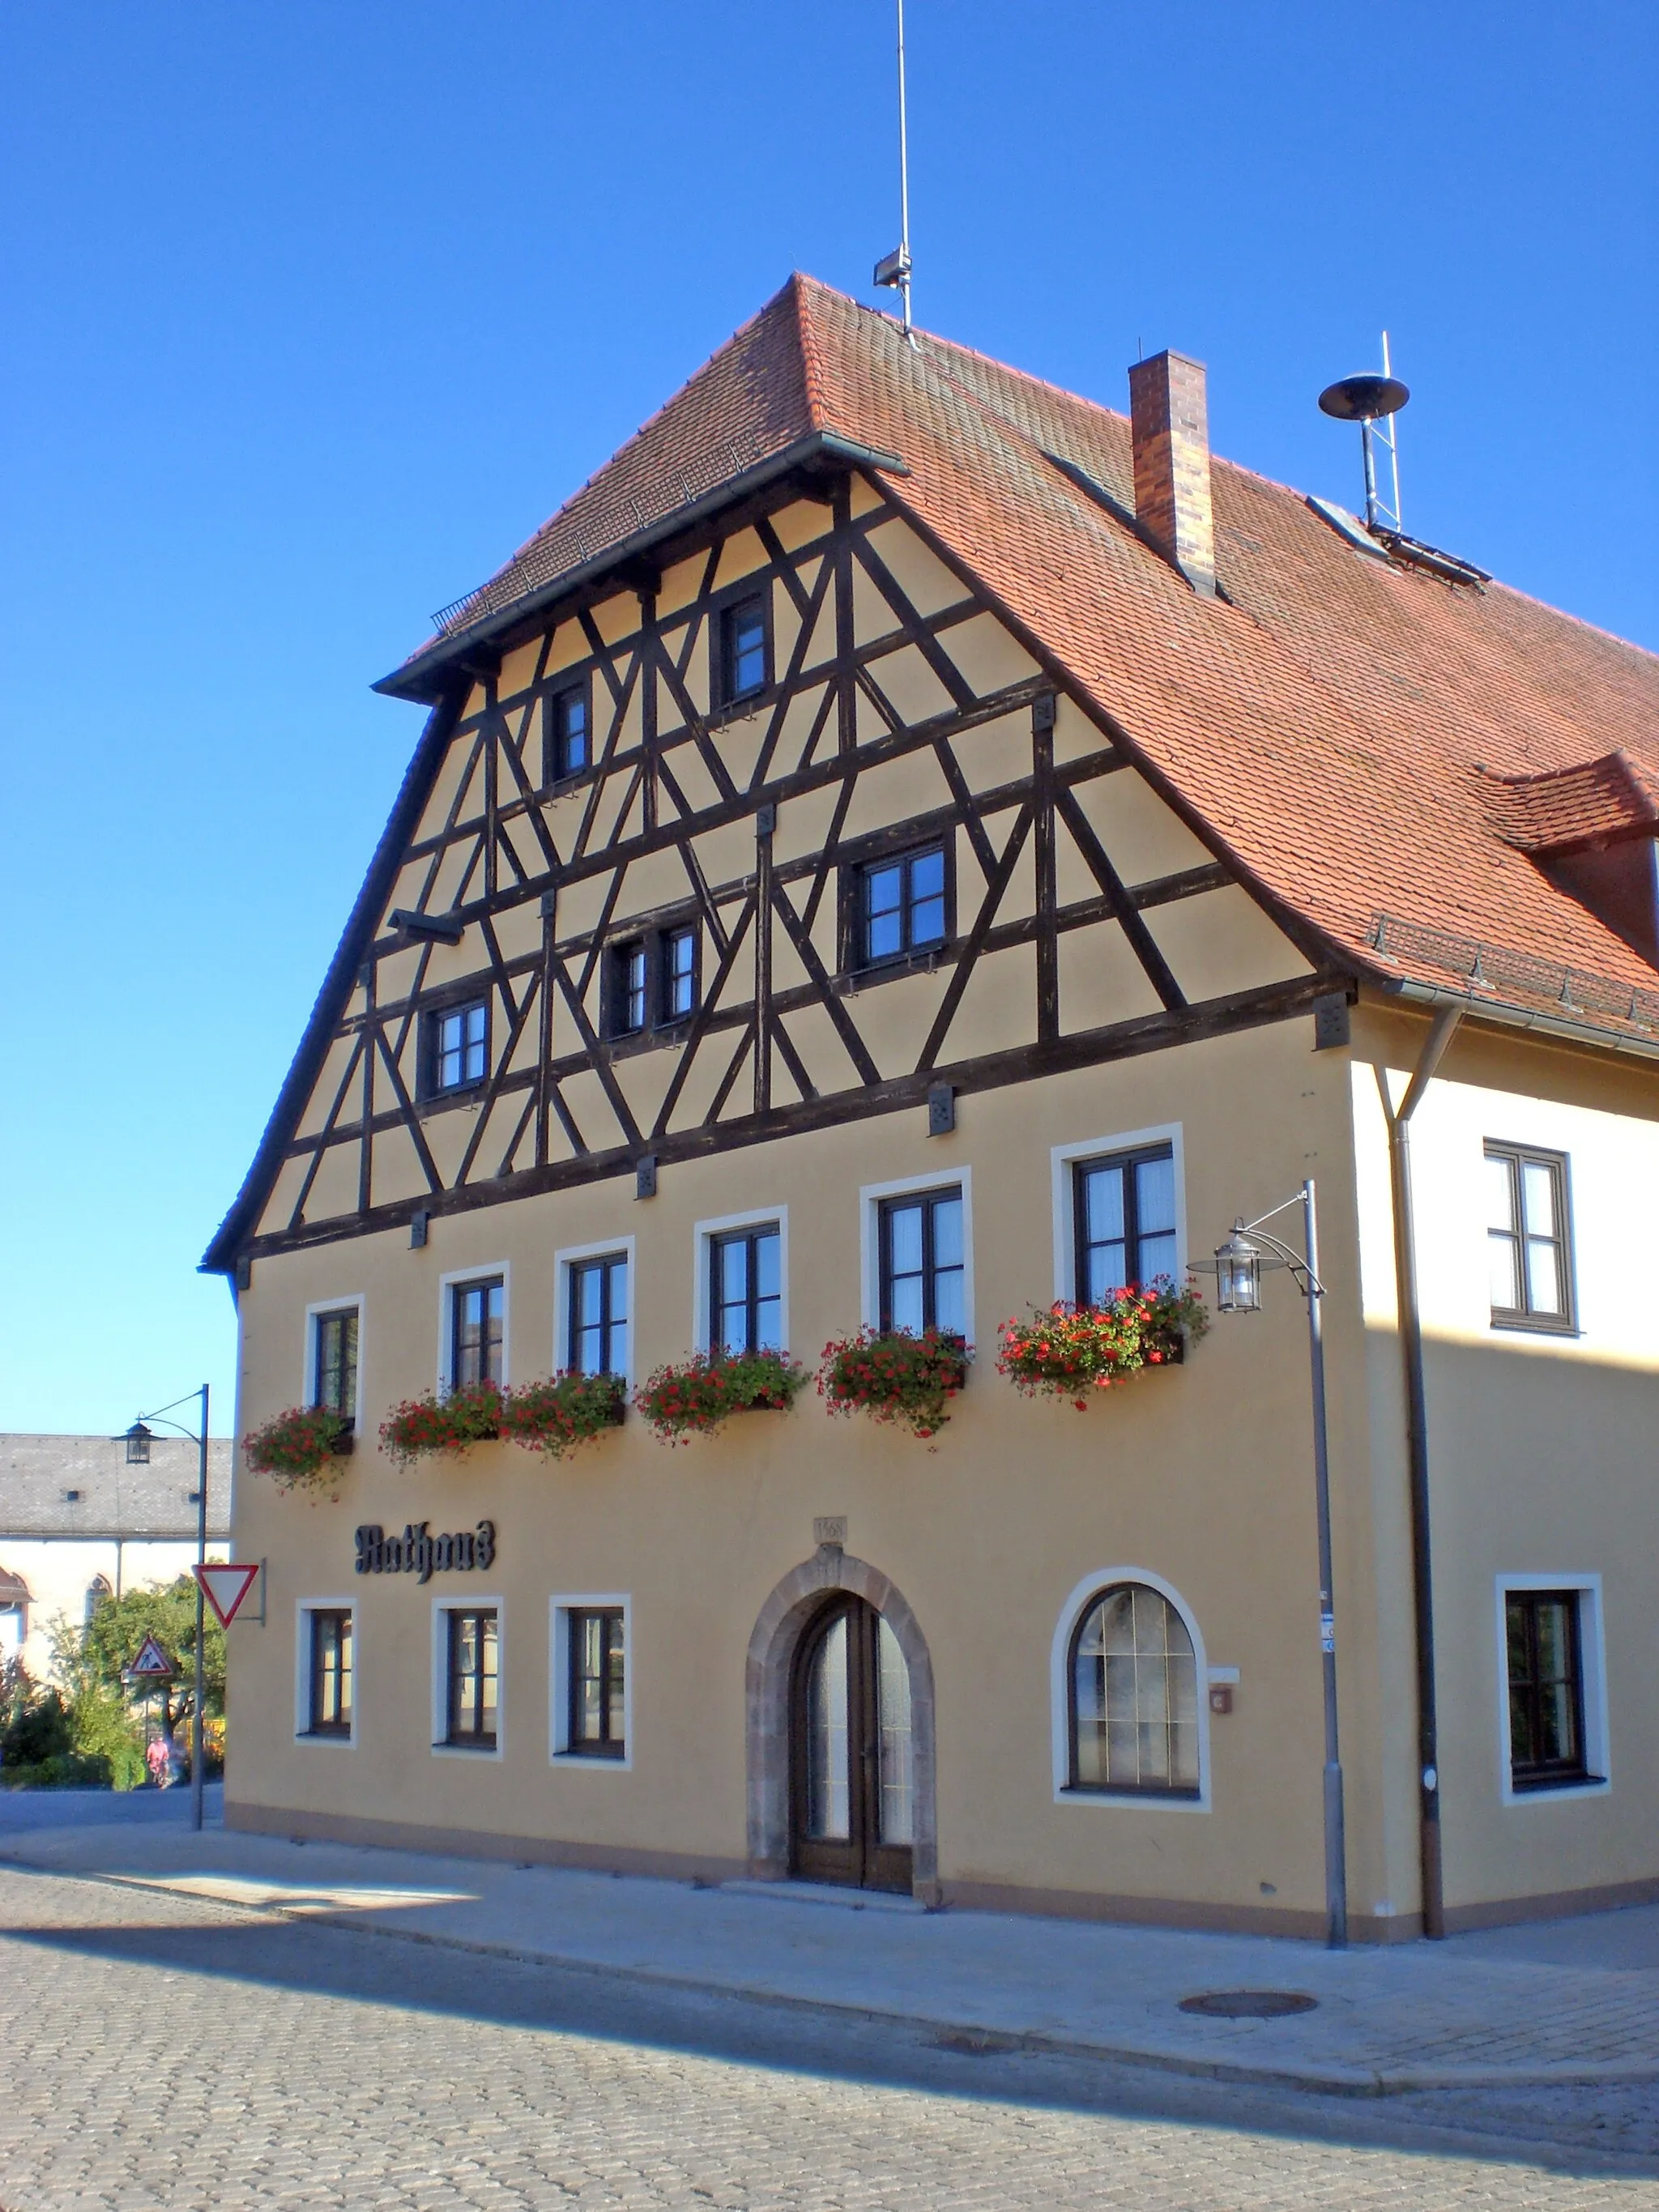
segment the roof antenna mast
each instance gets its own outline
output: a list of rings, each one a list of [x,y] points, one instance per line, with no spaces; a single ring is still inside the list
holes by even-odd
[[[909,246],[907,113],[903,0],[896,0],[901,241],[897,248],[877,263],[872,280],[878,286],[896,289],[901,295],[903,331],[908,342],[914,344],[911,294],[912,264]]]
[[[1382,343],[1382,373],[1355,375],[1340,380],[1321,392],[1318,404],[1322,411],[1336,419],[1360,422],[1365,497],[1365,525],[1372,532],[1386,531],[1398,536],[1401,529],[1396,427],[1392,419],[1410,398],[1409,389],[1392,374],[1388,333],[1384,331]],[[1377,489],[1375,448],[1379,445],[1386,451],[1389,465],[1393,504],[1390,508]]]

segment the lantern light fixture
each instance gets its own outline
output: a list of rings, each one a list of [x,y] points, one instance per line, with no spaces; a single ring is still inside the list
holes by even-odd
[[[125,1463],[130,1466],[145,1466],[149,1464],[151,1443],[154,1439],[154,1432],[140,1419],[135,1421],[124,1435],[125,1449]]]
[[[1239,1218],[1227,1239],[1215,1252],[1218,1311],[1226,1313],[1260,1311],[1262,1250],[1247,1237],[1243,1218]]]

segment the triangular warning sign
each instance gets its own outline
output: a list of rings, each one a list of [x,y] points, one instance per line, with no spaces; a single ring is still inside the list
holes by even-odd
[[[195,1566],[194,1572],[222,1626],[228,1627],[260,1571],[257,1565],[222,1563]]]
[[[174,1664],[153,1637],[147,1636],[137,1655],[127,1670],[130,1676],[139,1678],[166,1678],[173,1676],[176,1671]]]

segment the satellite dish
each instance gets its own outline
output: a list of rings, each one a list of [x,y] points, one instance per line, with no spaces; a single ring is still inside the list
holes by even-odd
[[[1409,390],[1401,381],[1387,374],[1364,374],[1344,378],[1328,387],[1319,395],[1318,407],[1329,416],[1340,420],[1370,422],[1395,414],[1410,398]]]

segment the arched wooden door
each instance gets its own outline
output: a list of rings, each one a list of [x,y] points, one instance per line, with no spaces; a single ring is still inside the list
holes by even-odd
[[[842,1596],[819,1613],[801,1641],[793,1684],[791,1739],[792,1871],[801,1878],[908,1893],[913,1884],[914,1793],[910,1692],[908,1667],[894,1632],[874,1608],[858,1597]]]

